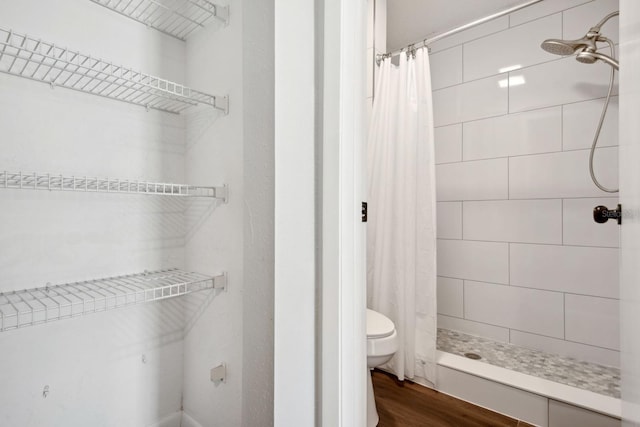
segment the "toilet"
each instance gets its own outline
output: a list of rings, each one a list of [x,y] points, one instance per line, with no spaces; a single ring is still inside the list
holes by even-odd
[[[370,370],[385,363],[391,359],[397,350],[398,346],[398,340],[395,326],[391,320],[382,314],[373,310],[367,309],[366,327],[367,333],[367,380],[368,384],[367,397],[367,427],[373,427],[377,426],[379,419],[375,403],[371,374]]]

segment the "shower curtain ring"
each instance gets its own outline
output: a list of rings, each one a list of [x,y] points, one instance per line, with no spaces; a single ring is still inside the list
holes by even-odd
[[[406,55],[408,61],[410,57],[414,59],[415,59],[416,55],[416,49],[414,44],[410,44],[412,45],[408,45],[407,48]]]

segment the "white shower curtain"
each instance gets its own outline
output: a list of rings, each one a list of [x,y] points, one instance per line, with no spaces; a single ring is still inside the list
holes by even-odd
[[[395,356],[386,366],[401,379],[407,378],[424,379],[435,385],[436,317],[436,229],[435,174],[432,97],[428,52],[424,49],[418,49],[413,56],[402,54],[397,67],[391,64],[391,59],[385,59],[380,66],[368,139],[368,188],[369,218],[367,230],[367,275],[368,307],[384,314],[394,322],[399,338],[399,348]]]

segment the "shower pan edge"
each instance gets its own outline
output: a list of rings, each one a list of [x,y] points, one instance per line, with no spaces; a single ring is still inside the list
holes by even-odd
[[[437,366],[450,369],[527,392],[550,399],[565,403],[614,418],[621,418],[621,400],[616,398],[589,391],[500,367],[439,350],[436,350],[436,356]]]

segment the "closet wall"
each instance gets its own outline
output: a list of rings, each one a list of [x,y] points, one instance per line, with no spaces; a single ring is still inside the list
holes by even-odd
[[[135,426],[178,426],[182,407],[192,420],[204,426],[240,425],[245,407],[247,425],[270,425],[272,369],[264,369],[250,379],[242,378],[243,367],[253,368],[255,360],[272,361],[272,275],[272,210],[265,215],[245,215],[245,207],[268,208],[267,196],[273,185],[272,174],[272,135],[265,128],[258,142],[254,125],[248,126],[254,139],[243,141],[243,85],[256,81],[243,78],[243,47],[249,53],[263,51],[273,24],[263,6],[244,17],[240,1],[233,3],[230,23],[225,28],[215,22],[183,43],[87,1],[7,0],[0,5],[0,28],[33,36],[213,94],[230,94],[230,114],[226,116],[209,106],[174,115],[11,76],[0,73],[0,170],[187,183],[205,186],[230,185],[229,204],[210,198],[202,199],[139,195],[2,189],[0,193],[0,292],[176,267],[209,275],[228,272],[229,290],[202,291],[192,295],[0,333],[0,350],[3,362],[0,368],[0,425]],[[265,342],[249,354],[243,354],[243,334],[248,327]],[[244,169],[244,146],[259,146],[260,168]],[[217,384],[210,381],[209,370],[220,362],[228,364],[227,383]],[[255,278],[246,290],[261,289],[260,299],[243,299],[243,278],[246,273]],[[256,93],[257,103],[245,111],[258,110],[268,118],[269,104],[264,95],[266,88]],[[243,228],[251,227],[255,249],[246,252]],[[267,19],[243,33],[243,20],[259,16]],[[255,250],[261,254],[259,262],[245,266],[244,257],[255,256]],[[243,183],[260,180],[259,185],[252,184],[244,201]],[[250,415],[250,403],[259,403]]]

